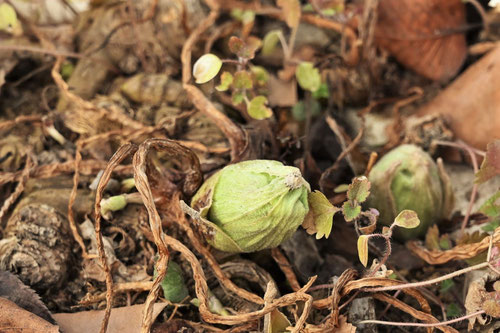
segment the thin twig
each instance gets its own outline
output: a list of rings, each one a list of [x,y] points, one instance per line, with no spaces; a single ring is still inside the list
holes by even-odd
[[[446,321],[442,322],[434,323],[417,323],[399,322],[395,322],[375,320],[365,320],[356,323],[358,324],[376,324],[396,326],[400,326],[423,327],[435,327],[452,324],[486,313],[483,309],[474,313],[469,314],[461,317]]]
[[[95,231],[99,256],[105,274],[106,286],[106,308],[101,325],[100,332],[105,333],[107,329],[108,324],[111,313],[114,289],[113,284],[113,279],[110,267],[107,261],[101,229],[101,202],[105,188],[111,177],[113,170],[126,158],[136,151],[137,147],[131,143],[120,147],[111,158],[99,181],[96,193],[95,206],[94,204],[95,224]]]
[[[466,273],[472,271],[485,268],[489,266],[489,262],[484,262],[479,264],[462,269],[439,277],[437,278],[425,281],[410,283],[402,284],[393,286],[389,286],[372,288],[363,288],[362,290],[366,292],[376,292],[394,290],[400,290],[408,288],[416,288],[438,283],[442,281],[456,277]]]

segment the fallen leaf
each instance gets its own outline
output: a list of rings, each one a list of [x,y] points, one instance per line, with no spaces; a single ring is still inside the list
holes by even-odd
[[[60,326],[61,330],[66,333],[99,332],[102,320],[104,316],[104,310],[98,311],[85,311],[73,313],[64,313],[54,314],[53,316]],[[112,309],[107,331],[109,333],[141,332],[142,315],[144,304],[130,306]],[[153,320],[157,317],[160,312],[169,304],[167,303],[155,303],[153,311]]]
[[[417,112],[419,116],[431,114],[439,114],[448,121],[449,127],[455,136],[478,149],[485,150],[488,143],[495,139],[500,139],[500,92],[498,88],[500,84],[500,47],[497,47],[472,65],[434,99],[420,108]]]
[[[268,85],[269,92],[268,99],[270,106],[290,107],[296,104],[298,100],[297,93],[297,84],[295,80],[288,81],[284,81],[278,78],[273,75],[270,75]]]
[[[423,76],[433,80],[446,80],[456,75],[465,60],[467,49],[465,35],[455,31],[466,24],[465,15],[465,4],[460,0],[385,0],[379,2],[375,38],[377,45],[385,49],[402,64]]]
[[[480,170],[476,173],[476,177],[475,182],[480,184],[500,174],[500,140],[495,140],[489,143],[487,147],[486,155],[481,165]]]
[[[32,313],[23,309],[10,300],[0,297],[0,332],[44,332],[51,333],[49,332],[59,333],[59,327],[49,323],[43,319]]]

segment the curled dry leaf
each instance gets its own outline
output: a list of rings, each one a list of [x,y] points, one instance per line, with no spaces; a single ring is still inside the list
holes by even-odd
[[[447,80],[456,74],[465,60],[467,49],[464,33],[456,33],[457,28],[465,24],[465,4],[460,0],[385,0],[379,2],[378,11],[378,18],[375,35],[376,43],[381,47],[385,49],[401,63],[421,75],[433,80]]]

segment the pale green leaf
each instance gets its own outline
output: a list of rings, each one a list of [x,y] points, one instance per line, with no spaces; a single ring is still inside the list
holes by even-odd
[[[266,34],[263,40],[262,53],[265,56],[272,54],[274,51],[278,42],[279,42],[279,38],[280,34],[282,34],[281,30],[272,30]]]
[[[263,96],[255,96],[250,102],[248,106],[248,113],[251,117],[255,119],[260,120],[268,118],[272,116],[272,110],[267,107],[267,98]]]
[[[316,91],[320,88],[321,82],[321,77],[318,69],[314,67],[314,65],[310,62],[302,62],[297,66],[295,74],[298,82],[302,89],[307,90],[312,92]]]
[[[260,66],[252,66],[250,69],[253,75],[255,80],[259,86],[263,86],[268,82],[269,78],[269,74],[267,70],[264,67]]]
[[[252,89],[253,85],[252,79],[250,73],[246,71],[239,71],[235,73],[233,81],[233,87],[236,89],[241,89],[239,90],[248,89]]]
[[[364,176],[359,176],[361,177],[356,177],[353,181],[349,186],[349,188],[347,192],[347,196],[349,200],[355,200],[359,203],[361,203],[365,201],[370,193],[370,187],[371,185],[368,179]]]
[[[234,91],[232,95],[232,102],[234,105],[238,105],[242,103],[244,100],[244,95],[243,93],[238,91]]]
[[[323,237],[328,238],[331,232],[333,223],[333,215],[341,209],[333,206],[323,193],[319,191],[315,191],[308,194],[308,201],[311,209],[313,213],[313,217],[316,231],[316,239],[319,239]]]
[[[200,84],[208,82],[216,76],[220,70],[222,66],[222,62],[216,55],[208,53],[204,55],[197,60],[193,67],[193,75],[196,81],[196,83]]]
[[[220,78],[221,78],[221,83],[216,88],[216,90],[220,91],[224,91],[228,90],[233,81],[233,77],[231,73],[227,72],[223,72]]]

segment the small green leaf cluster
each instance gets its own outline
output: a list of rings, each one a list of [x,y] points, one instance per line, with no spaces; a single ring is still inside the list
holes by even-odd
[[[272,116],[272,110],[267,106],[268,102],[267,97],[261,94],[265,92],[265,88],[269,79],[269,74],[262,66],[250,66],[248,69],[248,62],[255,57],[255,53],[262,47],[262,41],[255,37],[251,36],[243,40],[233,35],[229,40],[228,45],[229,49],[237,58],[237,72],[224,71],[220,77],[220,84],[215,88],[219,91],[231,91],[232,102],[235,106],[245,103],[248,114],[253,118],[259,120],[265,119]],[[209,81],[215,77],[219,72],[222,65],[222,60],[211,54],[204,54],[195,64],[193,70],[193,75],[198,83],[204,83]],[[244,13],[237,13],[233,15],[244,15]]]
[[[352,221],[360,217],[361,213],[361,205],[367,198],[370,193],[370,188],[371,184],[365,176],[361,176],[355,178],[348,188],[347,193],[347,201],[345,201],[342,207],[342,212],[345,218],[348,222]]]

